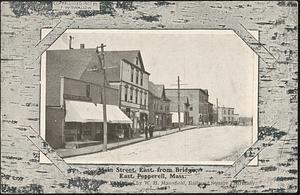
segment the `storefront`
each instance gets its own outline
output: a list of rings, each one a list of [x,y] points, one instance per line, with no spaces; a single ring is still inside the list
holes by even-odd
[[[65,142],[80,142],[99,141],[103,140],[103,104],[95,104],[91,102],[69,100],[65,100],[65,111],[66,109],[65,119],[64,132]],[[130,127],[129,127],[132,122],[119,108],[118,106],[114,105],[106,105],[107,120],[108,126],[108,141],[113,141],[118,139],[129,138],[130,136]]]

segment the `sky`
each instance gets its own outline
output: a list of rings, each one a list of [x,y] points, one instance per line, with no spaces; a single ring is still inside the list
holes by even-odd
[[[102,43],[106,44],[105,50],[109,51],[118,50],[140,50],[146,71],[150,73],[150,80],[157,84],[163,84],[168,88],[175,88],[177,83],[177,76],[179,76],[182,84],[181,88],[197,88],[208,89],[210,102],[216,105],[216,98],[218,98],[219,106],[235,107],[235,112],[243,116],[253,116],[257,102],[257,75],[258,57],[233,31],[229,30],[125,30],[69,29],[48,49],[68,49],[69,45],[69,35],[75,36],[72,45],[74,49],[78,49],[81,43],[85,43],[85,48],[94,48]],[[44,36],[52,29],[43,29],[42,36]],[[258,36],[257,31],[248,31],[256,37]]]

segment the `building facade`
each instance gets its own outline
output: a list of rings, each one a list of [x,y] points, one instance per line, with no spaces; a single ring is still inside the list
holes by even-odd
[[[187,96],[180,96],[180,101],[179,105],[180,109],[180,123],[188,125],[188,124],[192,124],[189,117],[189,101]],[[178,125],[178,97],[176,96],[169,96],[167,95],[167,96],[170,101],[170,112],[172,116],[172,127],[177,127]],[[165,93],[167,94],[167,92]]]
[[[172,126],[172,117],[170,113],[170,100],[166,97],[164,85],[157,85],[150,81],[148,86],[149,88],[149,94],[148,98],[149,98],[148,102],[149,102],[148,106],[149,110],[149,123],[154,124],[154,129],[157,130],[163,130]]]
[[[225,124],[233,124],[236,119],[235,117],[234,108],[222,106],[223,107],[218,107],[218,123]]]
[[[208,124],[210,120],[209,119],[210,104],[208,101],[209,96],[208,94],[208,90],[204,90],[199,88],[192,89],[194,88],[187,88],[189,89],[182,88],[184,89],[180,89],[180,92],[181,102],[186,102],[187,99],[189,104],[188,109],[189,116],[188,119],[188,123],[193,125]],[[171,110],[177,111],[178,94],[178,90],[176,89],[166,89],[166,94],[169,99],[171,99]],[[181,110],[185,110],[185,106],[183,103],[181,106]]]
[[[103,110],[102,106],[103,100],[103,73],[99,64],[99,60],[95,49],[88,52],[83,49],[78,50],[50,50],[46,52],[46,139],[53,148],[81,147],[77,144],[80,142],[84,145],[100,143],[103,139]],[[115,139],[118,134],[129,137],[130,129],[128,126],[133,122],[119,109],[119,90],[107,85],[105,88],[105,95],[107,107],[108,125],[108,141]],[[116,115],[117,118],[111,117]]]
[[[108,72],[107,78],[111,86],[119,90],[119,103],[120,107],[125,114],[133,121],[132,128],[135,133],[145,129],[146,125],[148,122],[149,113],[148,108],[148,91],[149,73],[145,70],[141,54],[137,49],[132,51],[106,51],[105,54],[106,65],[108,68],[107,72]]]
[[[208,102],[208,113],[209,119],[208,120],[210,125],[215,123],[216,121],[215,122],[215,117],[214,108],[212,103]]]

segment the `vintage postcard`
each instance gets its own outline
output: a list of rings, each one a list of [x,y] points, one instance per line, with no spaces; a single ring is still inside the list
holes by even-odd
[[[1,3],[1,121],[1,192],[6,193],[195,193],[298,192],[298,121],[297,116],[298,78],[297,31],[298,3],[294,1],[210,1],[173,2],[169,1],[131,2],[125,1],[54,1],[28,2],[9,1]]]

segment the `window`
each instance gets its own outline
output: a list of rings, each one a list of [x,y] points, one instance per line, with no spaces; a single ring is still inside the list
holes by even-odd
[[[128,101],[128,86],[125,86],[125,101]]]
[[[160,110],[163,110],[163,106],[161,104],[160,106]]]
[[[140,103],[142,106],[142,94],[143,94],[141,89],[140,94]]]
[[[90,85],[86,85],[86,97],[90,97]]]
[[[140,82],[141,86],[143,86],[143,73],[141,71]]]
[[[226,114],[226,110],[224,110],[224,114]]]
[[[145,93],[144,104],[145,105],[146,105],[147,93]]]
[[[139,65],[139,59],[140,58],[136,57],[136,65]]]
[[[133,88],[129,89],[131,90],[130,93],[130,99],[132,102],[133,98]]]
[[[136,74],[136,84],[138,84],[139,80],[139,71],[137,69]]]
[[[131,82],[133,82],[134,71],[134,67],[132,65],[131,70]]]
[[[138,101],[138,89],[136,89],[135,104],[136,103],[137,105]]]
[[[190,111],[193,111],[193,107],[190,107]]]

